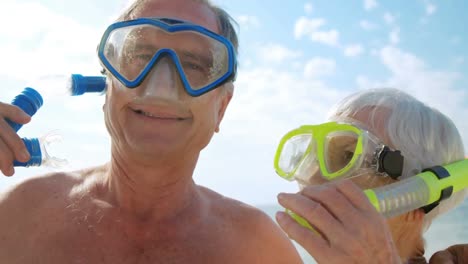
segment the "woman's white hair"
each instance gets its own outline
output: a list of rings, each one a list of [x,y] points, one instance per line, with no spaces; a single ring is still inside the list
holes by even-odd
[[[454,123],[446,116],[437,110],[423,103],[412,96],[400,90],[388,88],[365,90],[352,94],[341,101],[331,112],[330,116],[351,117],[362,111],[371,111],[367,123],[371,128],[378,122],[384,124],[387,135],[391,142],[384,142],[401,151],[405,161],[404,170],[401,178],[411,177],[425,169],[433,166],[447,164],[464,159],[464,149],[461,137]],[[443,201],[425,217],[425,229],[427,229],[434,218],[448,211],[463,201],[468,192],[466,189],[452,195],[449,199]],[[383,110],[388,111],[387,120],[376,120],[384,115],[375,114]]]

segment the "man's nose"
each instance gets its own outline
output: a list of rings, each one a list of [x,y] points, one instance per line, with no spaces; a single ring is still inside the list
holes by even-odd
[[[155,64],[146,77],[144,81],[141,86],[143,86],[141,90],[142,96],[148,96],[161,98],[168,99],[177,100],[181,98],[181,92],[183,92],[183,87],[181,79],[177,69],[171,57],[167,55],[163,55]]]

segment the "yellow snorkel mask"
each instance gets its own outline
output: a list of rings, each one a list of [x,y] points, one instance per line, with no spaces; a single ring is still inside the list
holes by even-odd
[[[274,166],[277,174],[288,180],[295,180],[306,185],[310,182],[312,177],[319,177],[328,181],[356,176],[368,172],[387,175],[395,179],[401,176],[403,168],[403,158],[399,150],[394,150],[380,142],[376,136],[354,124],[341,122],[329,122],[318,125],[304,125],[287,133],[280,141],[275,157]]]

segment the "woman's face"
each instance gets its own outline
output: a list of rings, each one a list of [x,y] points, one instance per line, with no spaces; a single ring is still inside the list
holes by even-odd
[[[336,116],[329,121],[342,121],[354,123],[360,128],[369,131],[380,142],[392,148],[393,145],[386,133],[386,122],[389,110],[376,111],[373,109],[363,110],[351,116]],[[353,156],[356,148],[357,141],[356,137],[347,135],[341,135],[332,137],[327,139],[327,150],[325,151],[327,168],[334,171],[345,166]],[[355,171],[351,172],[353,182],[363,189],[373,188],[389,184],[395,182],[392,178],[379,176],[375,175],[374,170],[370,168],[362,167]],[[313,166],[306,170],[308,172],[304,174],[304,178],[298,176],[297,179],[300,185],[301,189],[307,185],[320,185],[329,181],[320,175],[320,171],[317,166]],[[370,116],[375,117],[375,121],[371,121]],[[367,152],[374,147],[368,144],[369,148]],[[371,157],[367,157],[366,160],[371,159]]]

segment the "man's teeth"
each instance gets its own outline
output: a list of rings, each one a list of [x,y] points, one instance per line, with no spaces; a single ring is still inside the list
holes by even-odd
[[[135,112],[139,114],[141,114],[148,117],[156,117],[150,113],[142,111],[143,110],[136,110]]]
[[[141,113],[146,116],[149,117],[156,117],[150,113],[144,112],[142,111]]]
[[[150,113],[142,111],[143,110],[138,110],[134,111],[145,116],[155,118],[161,118]],[[182,118],[176,117],[178,118],[173,118],[179,121],[184,120],[184,118]]]

